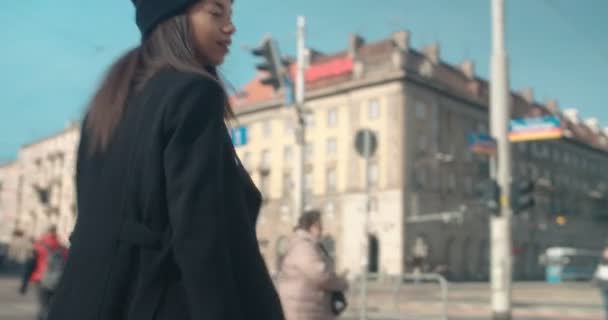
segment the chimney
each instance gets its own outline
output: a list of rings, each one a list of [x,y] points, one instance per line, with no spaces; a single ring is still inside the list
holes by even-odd
[[[577,109],[573,108],[570,108],[563,111],[564,116],[570,121],[576,124],[580,123],[579,112]]]
[[[440,46],[436,41],[435,43],[428,45],[427,46],[423,48],[423,52],[426,57],[435,64],[438,64],[440,60]]]
[[[392,61],[394,66],[399,69],[405,69],[406,65],[407,56],[409,51],[410,45],[410,33],[405,30],[397,31],[392,34],[393,47],[392,54]]]
[[[325,54],[317,50],[309,48],[308,49],[307,47],[305,55],[306,54],[307,65],[310,65],[318,58],[325,55]]]
[[[398,31],[393,33],[392,38],[394,45],[402,51],[408,52],[410,45],[410,33],[405,30],[401,30],[403,31]]]
[[[348,53],[351,58],[356,58],[358,50],[365,42],[364,38],[361,36],[357,34],[351,34],[349,40],[349,48]]]
[[[534,102],[534,92],[532,88],[531,87],[528,87],[524,88],[519,92],[521,97],[529,104],[533,104]]]
[[[473,61],[468,59],[461,63],[459,67],[460,69],[466,77],[467,79],[472,80],[475,78],[475,65]]]
[[[596,118],[589,118],[584,121],[585,125],[589,128],[595,133],[599,133],[600,131],[599,120]]]
[[[550,112],[554,114],[558,114],[559,112],[559,105],[558,101],[554,99],[551,99],[546,102],[546,107]]]

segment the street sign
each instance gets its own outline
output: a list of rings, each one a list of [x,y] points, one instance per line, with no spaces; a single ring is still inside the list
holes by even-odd
[[[294,105],[295,101],[295,89],[291,79],[287,76],[285,76],[284,84],[286,89],[284,92],[284,99],[286,106]]]
[[[364,158],[369,158],[374,155],[377,148],[377,141],[376,134],[372,130],[368,129],[361,129],[356,133],[355,142],[355,147],[357,152]]]
[[[232,141],[233,145],[236,147],[242,146],[247,144],[248,140],[248,134],[247,127],[245,126],[241,126],[239,127],[230,129],[230,134]]]
[[[509,140],[512,142],[516,142],[537,140],[558,139],[563,136],[563,131],[560,118],[555,116],[543,116],[545,117],[525,118],[511,120],[509,126]]]
[[[488,155],[495,155],[497,149],[496,140],[491,136],[487,134],[483,133],[470,133],[468,139],[469,149],[474,153]]]

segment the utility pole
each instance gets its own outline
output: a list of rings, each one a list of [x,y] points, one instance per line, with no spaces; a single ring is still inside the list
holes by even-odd
[[[369,242],[370,238],[369,227],[369,217],[371,209],[371,198],[370,163],[370,159],[375,153],[377,149],[378,143],[376,135],[372,130],[366,129],[360,129],[355,136],[355,146],[356,150],[365,160],[365,168],[366,172],[365,177],[365,205],[362,228],[363,227],[362,243],[361,278],[360,320],[367,320],[368,318],[367,302],[368,292],[369,254]]]
[[[494,320],[511,320],[512,251],[511,246],[511,221],[512,211],[510,205],[511,162],[510,145],[508,138],[508,124],[510,117],[508,58],[505,46],[504,0],[492,0],[492,44],[491,67],[491,93],[490,100],[491,132],[497,143],[497,155],[492,157],[491,168],[491,176],[497,182],[501,192],[500,201],[500,214],[490,217],[491,245],[491,301]]]
[[[365,157],[365,168],[366,172],[365,177],[365,196],[366,194],[365,209],[363,223],[363,253],[362,255],[363,259],[362,264],[361,301],[360,320],[368,320],[368,314],[367,306],[368,298],[368,283],[370,258],[369,257],[370,248],[369,217],[371,209],[370,182],[370,165],[371,135],[364,135],[364,154],[368,156]]]
[[[294,220],[297,221],[298,217],[304,212],[304,170],[305,156],[306,134],[305,111],[304,101],[305,99],[305,79],[304,74],[306,66],[306,46],[305,42],[306,32],[306,26],[305,17],[298,15],[297,24],[297,59],[296,82],[295,88],[296,92],[295,96],[296,104],[297,124],[295,130],[295,158],[296,158],[294,170],[295,193],[294,196]]]

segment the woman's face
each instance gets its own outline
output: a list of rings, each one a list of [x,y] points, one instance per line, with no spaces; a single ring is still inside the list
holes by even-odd
[[[198,55],[207,66],[217,66],[221,64],[229,51],[232,36],[236,30],[232,22],[232,0],[203,0],[190,7],[188,12],[188,16],[192,27],[194,44]]]
[[[320,221],[315,223],[310,227],[309,232],[312,236],[314,238],[318,240],[320,240],[322,236],[323,231],[323,227],[321,222]]]

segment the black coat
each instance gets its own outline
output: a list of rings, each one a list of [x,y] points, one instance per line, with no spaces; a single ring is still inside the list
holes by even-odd
[[[73,233],[70,254],[63,278],[53,302],[49,320],[150,320],[159,319],[184,320],[283,319],[280,302],[259,250],[255,232],[255,225],[261,201],[260,194],[237,158],[223,119],[224,97],[221,87],[215,82],[198,75],[166,70],[160,72],[149,81],[141,92],[129,100],[123,119],[116,130],[106,151],[93,154],[89,152],[90,140],[85,121],[79,148],[76,179],[79,216]]]

